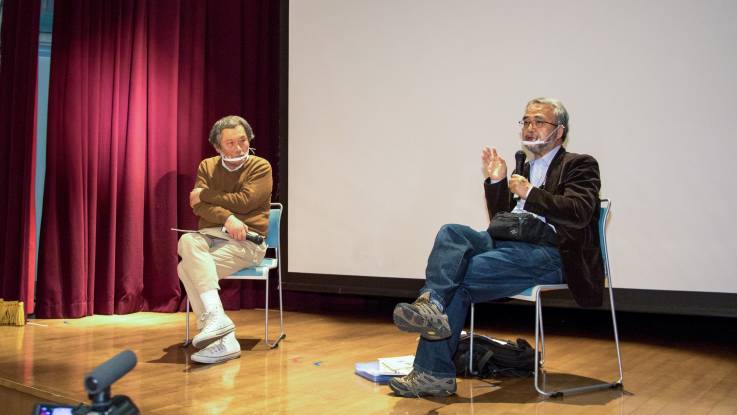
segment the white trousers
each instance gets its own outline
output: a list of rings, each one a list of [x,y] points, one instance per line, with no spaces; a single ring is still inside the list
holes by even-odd
[[[178,275],[184,286],[193,311],[197,317],[197,322],[205,309],[199,294],[212,289],[219,289],[219,279],[232,274],[244,268],[259,264],[265,256],[266,250],[266,244],[257,245],[249,241],[237,241],[214,238],[197,233],[186,233],[180,239],[178,245],[178,254],[182,258],[177,267]]]

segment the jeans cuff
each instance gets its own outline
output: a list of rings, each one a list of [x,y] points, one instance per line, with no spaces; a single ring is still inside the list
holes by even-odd
[[[425,292],[429,293],[430,299],[430,301],[438,307],[441,312],[445,312],[444,309],[445,308],[443,304],[442,298],[439,297],[432,289],[428,288],[424,288],[420,291],[420,295],[424,294]]]

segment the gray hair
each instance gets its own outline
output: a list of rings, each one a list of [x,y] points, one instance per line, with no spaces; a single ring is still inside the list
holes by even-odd
[[[240,126],[244,127],[249,144],[255,137],[255,136],[251,127],[245,119],[239,116],[234,115],[230,115],[222,118],[215,122],[210,132],[208,140],[213,146],[219,147],[221,134],[224,129],[233,128]]]
[[[552,106],[554,109],[554,114],[556,118],[556,124],[563,126],[564,129],[562,139],[564,142],[566,138],[569,131],[568,123],[569,121],[569,116],[567,111],[563,104],[560,100],[554,98],[540,97],[532,100],[527,103],[527,107],[533,104],[540,104]]]

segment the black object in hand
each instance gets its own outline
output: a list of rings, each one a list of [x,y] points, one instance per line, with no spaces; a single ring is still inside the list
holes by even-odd
[[[523,175],[525,159],[526,159],[526,155],[524,151],[520,150],[515,153],[516,167],[516,174],[521,175]]]
[[[248,231],[246,234],[246,240],[253,242],[259,245],[263,243],[265,239],[265,237],[258,234],[254,232]]]

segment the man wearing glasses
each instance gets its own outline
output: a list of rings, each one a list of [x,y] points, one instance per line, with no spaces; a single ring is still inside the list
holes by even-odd
[[[407,376],[392,379],[389,386],[397,395],[408,397],[453,395],[456,390],[456,369],[452,360],[471,301],[482,302],[515,295],[534,285],[567,283],[577,303],[583,306],[601,305],[604,274],[598,242],[599,191],[600,183],[598,163],[592,156],[567,152],[563,146],[568,132],[568,114],[561,101],[551,98],[537,98],[528,103],[522,120],[520,138],[522,145],[532,157],[521,170],[507,177],[507,162],[492,148],[485,147],[481,152],[485,178],[484,187],[489,217],[493,218],[489,230],[479,231],[463,225],[445,225],[439,230],[427,263],[425,285],[414,303],[400,303],[394,309],[394,322],[400,330],[419,333],[421,337],[416,353],[413,371]],[[505,228],[501,217],[528,217],[534,228],[532,239],[522,238]]]

